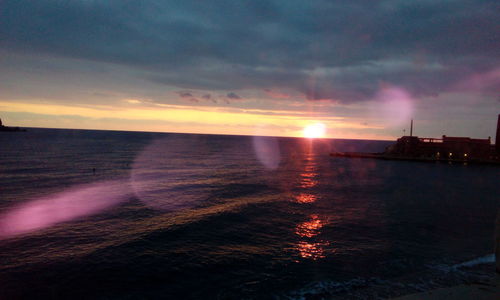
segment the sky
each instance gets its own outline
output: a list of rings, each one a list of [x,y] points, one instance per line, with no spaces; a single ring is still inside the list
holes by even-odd
[[[304,128],[313,124],[323,124],[328,138],[393,139],[409,132],[410,120],[414,119],[414,135],[429,137],[450,136],[494,137],[500,106],[500,1],[440,0],[407,1],[403,0],[302,1],[218,0],[205,1],[51,0],[0,0],[0,117],[6,125],[32,127],[67,128],[279,136],[302,136]]]

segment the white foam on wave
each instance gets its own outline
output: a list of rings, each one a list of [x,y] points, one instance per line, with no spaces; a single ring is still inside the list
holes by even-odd
[[[491,254],[479,257],[478,257],[471,260],[456,264],[452,265],[443,264],[431,265],[427,265],[427,267],[443,272],[463,272],[462,268],[468,268],[484,264],[491,264],[495,263],[495,256],[494,254]]]
[[[368,299],[375,297],[385,298],[395,291],[402,291],[406,294],[425,291],[445,286],[447,282],[461,283],[473,280],[484,279],[485,275],[482,272],[476,273],[461,268],[468,268],[484,264],[490,264],[495,262],[495,258],[494,254],[490,254],[467,261],[453,265],[447,265],[443,264],[435,265],[428,265],[427,267],[448,274],[443,280],[442,274],[436,278],[432,272],[416,274],[415,278],[408,281],[408,278],[394,278],[389,280],[376,277],[364,278],[354,278],[350,280],[342,281],[331,281],[327,280],[311,283],[297,290],[292,291],[287,294],[276,297],[279,299],[285,299],[304,300],[313,295],[320,297],[342,296],[346,294],[350,297]]]
[[[482,264],[490,264],[495,262],[495,256],[494,254],[490,254],[485,256],[480,257],[461,263],[454,265],[451,267],[455,269],[463,267],[470,267]]]
[[[290,294],[281,296],[285,299],[301,300],[305,300],[309,295],[332,295],[339,292],[345,292],[354,289],[368,286],[373,283],[378,283],[382,280],[378,278],[352,278],[354,279],[343,281],[332,281],[328,280],[315,282],[310,284],[305,287],[298,290],[292,291]]]

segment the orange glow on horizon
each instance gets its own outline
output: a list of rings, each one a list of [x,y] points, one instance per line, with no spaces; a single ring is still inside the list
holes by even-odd
[[[19,102],[0,100],[0,111],[2,115],[2,119],[12,126],[29,127],[107,130],[169,132],[184,133],[244,135],[256,136],[307,137],[311,138],[322,137],[328,138],[379,139],[391,140],[392,137],[366,133],[365,129],[378,130],[383,128],[376,125],[360,125],[358,121],[326,116],[320,122],[314,123],[304,118],[310,114],[291,110],[260,110],[225,107],[196,107],[185,105],[158,104],[153,106],[149,103],[143,104],[140,100],[128,98],[121,101],[127,105],[95,105],[81,106],[39,101]],[[326,136],[326,127],[335,129],[336,136]]]

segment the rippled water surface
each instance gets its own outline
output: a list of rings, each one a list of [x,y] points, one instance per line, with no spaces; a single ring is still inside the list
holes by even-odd
[[[487,277],[491,273],[494,221],[499,202],[498,167],[369,160],[328,157],[329,151],[381,151],[391,143],[375,141],[303,139],[69,130],[32,129],[25,133],[1,133],[0,139],[0,298],[103,298],[298,299],[318,297],[361,298],[383,298]]]

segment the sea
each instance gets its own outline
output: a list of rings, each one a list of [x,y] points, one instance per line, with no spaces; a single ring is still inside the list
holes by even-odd
[[[333,151],[381,152],[393,142],[386,141],[290,138],[29,128],[27,132],[0,132],[0,299],[384,299],[449,286],[486,280],[494,276],[494,226],[500,201],[499,166],[376,160],[328,156]]]

